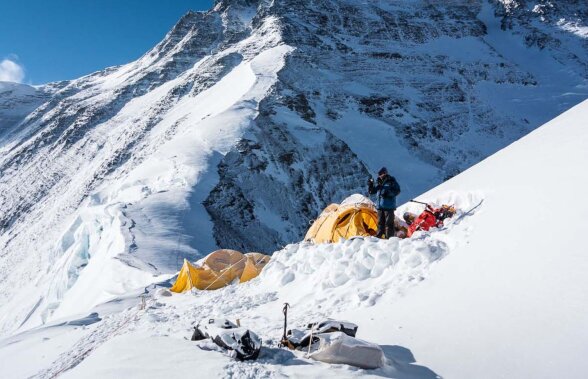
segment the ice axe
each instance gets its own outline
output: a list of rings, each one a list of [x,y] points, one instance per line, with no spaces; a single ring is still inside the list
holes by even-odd
[[[412,199],[408,201],[420,204],[427,205],[428,207],[428,203],[423,202]]]
[[[426,209],[431,211],[434,209],[427,203],[423,202],[412,199],[408,201],[411,202],[421,204],[426,206]]]
[[[293,349],[293,348],[287,338],[287,316],[288,308],[290,307],[289,303],[284,303],[283,312],[284,316],[284,320],[283,335],[279,345],[281,347],[287,347],[291,349]]]

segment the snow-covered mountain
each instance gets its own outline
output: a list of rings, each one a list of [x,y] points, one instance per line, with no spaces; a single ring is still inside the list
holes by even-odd
[[[588,263],[584,241],[588,204],[583,199],[588,178],[585,163],[588,159],[588,100],[584,102],[487,159],[418,198],[422,200],[455,204],[460,211],[441,228],[415,234],[411,239],[356,239],[333,244],[313,245],[308,243],[292,244],[276,252],[259,277],[247,283],[231,285],[220,290],[173,294],[151,286],[93,308],[93,313],[71,317],[0,340],[0,360],[4,377],[77,378],[187,376],[196,372],[212,377],[279,377],[506,378],[584,378],[588,363],[584,357],[588,348],[587,277]],[[294,328],[327,317],[352,321],[359,325],[358,337],[380,344],[386,355],[386,366],[376,370],[363,370],[349,366],[328,364],[305,358],[305,353],[277,347],[283,326],[282,303],[290,302],[289,325]],[[263,340],[262,353],[257,361],[238,362],[211,343],[188,341],[194,323],[209,317],[228,317],[257,332]],[[399,211],[423,209],[420,205],[406,204]]]
[[[507,145],[588,96],[588,55],[585,20],[588,7],[582,2],[471,1],[467,2],[313,0],[304,1],[219,0],[210,12],[186,14],[161,42],[137,61],[70,81],[0,93],[0,156],[0,334],[4,334],[77,312],[156,281],[178,269],[183,257],[194,259],[218,247],[270,253],[288,242],[299,242],[309,222],[327,204],[364,189],[366,178],[384,164],[400,181],[404,200],[422,193]]]
[[[51,85],[43,86],[39,88],[23,84],[8,82],[0,82],[0,139],[14,132],[13,128],[17,127],[20,121],[42,104],[50,99],[51,92],[47,93],[46,91],[51,89]]]

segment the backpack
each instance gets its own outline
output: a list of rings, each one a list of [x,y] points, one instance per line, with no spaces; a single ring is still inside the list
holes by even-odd
[[[191,340],[197,341],[209,338],[217,345],[231,353],[229,354],[240,361],[257,359],[261,349],[262,341],[255,333],[248,329],[239,326],[226,319],[204,319],[195,327]]]

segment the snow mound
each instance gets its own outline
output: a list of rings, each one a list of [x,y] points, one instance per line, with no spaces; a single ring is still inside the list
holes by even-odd
[[[413,238],[383,240],[373,237],[358,237],[332,244],[315,245],[308,242],[292,244],[273,254],[272,259],[254,282],[261,287],[275,288],[293,304],[308,304],[310,298],[316,307],[326,307],[332,310],[351,306],[373,306],[384,293],[391,290],[401,294],[409,287],[425,278],[431,264],[445,257],[458,242],[451,237],[453,227],[465,217],[473,215],[482,201],[479,194],[469,194],[447,193],[434,202],[457,204],[458,212],[454,218],[447,220],[444,227],[427,232],[416,232]],[[400,212],[409,205],[401,208]]]
[[[367,197],[363,195],[359,194],[353,194],[344,199],[341,203],[340,206],[353,205],[365,204],[370,206],[371,207],[375,207],[375,206],[374,202]]]
[[[275,255],[261,275],[262,282],[290,290],[297,302],[305,301],[306,298],[317,296],[314,302],[332,306],[343,300],[361,304],[373,305],[376,299],[381,295],[381,291],[373,291],[374,281],[369,279],[376,279],[380,288],[403,287],[412,281],[418,281],[423,279],[424,272],[431,263],[440,259],[448,253],[448,244],[441,239],[428,235],[421,239],[401,241],[397,239],[382,240],[372,237],[364,239],[359,238],[345,241],[338,244],[311,245],[306,243],[290,245]],[[334,293],[351,291],[355,294],[351,298],[341,299]]]

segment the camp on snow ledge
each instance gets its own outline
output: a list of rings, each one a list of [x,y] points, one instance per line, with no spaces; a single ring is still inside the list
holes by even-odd
[[[251,253],[243,254],[238,251],[229,249],[221,249],[213,252],[195,264],[185,260],[171,291],[181,293],[195,288],[201,290],[213,290],[221,288],[237,280],[242,283],[255,278],[270,260],[270,256],[259,253]],[[374,203],[368,198],[360,194],[353,194],[345,199],[341,204],[334,203],[327,206],[309,228],[304,240],[313,243],[335,243],[341,240],[361,236],[366,237],[376,235],[377,225],[377,211]],[[426,231],[433,227],[439,227],[443,225],[443,220],[454,215],[456,211],[452,206],[444,205],[439,208],[434,208],[428,204],[410,200],[414,202],[423,204],[427,207],[419,216],[406,212],[404,216],[405,221],[395,218],[395,224],[396,236],[400,238],[410,237],[415,232],[419,230]]]
[[[328,243],[335,243],[343,239],[350,239],[354,237],[364,237],[375,236],[377,232],[378,214],[374,203],[368,198],[360,194],[353,194],[345,199],[341,204],[334,203],[327,206],[309,228],[304,240],[315,244]],[[409,201],[425,205],[425,209],[418,215],[406,211],[402,220],[394,215],[395,237],[402,238],[411,237],[416,231],[427,231],[432,228],[443,226],[443,220],[452,217],[456,214],[456,209],[450,205],[443,205],[439,207],[434,207],[430,204],[414,200]]]

